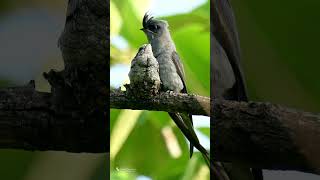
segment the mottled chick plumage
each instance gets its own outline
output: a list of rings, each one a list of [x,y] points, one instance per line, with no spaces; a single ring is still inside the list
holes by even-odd
[[[159,65],[156,59],[153,55],[152,48],[150,44],[144,44],[139,50],[137,54],[131,63],[131,68],[129,74],[130,84],[131,90],[135,91],[142,94],[146,95],[146,93],[151,94],[149,93],[153,94],[157,93],[160,87]]]

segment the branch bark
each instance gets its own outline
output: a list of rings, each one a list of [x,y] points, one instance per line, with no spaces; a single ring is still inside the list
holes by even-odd
[[[320,174],[320,159],[317,153],[320,152],[320,115],[318,114],[297,110],[269,103],[259,102],[241,102],[213,99],[211,102],[212,111],[211,130],[211,149],[214,161],[227,162],[235,162],[248,165],[248,167],[254,167],[266,169],[283,170],[296,170]],[[110,107],[122,109],[141,109],[172,112],[191,112],[194,114],[207,115],[211,114],[206,111],[210,105],[208,103],[210,98],[194,95],[174,93],[162,93],[146,99],[136,99],[125,92],[121,91],[111,91],[110,96]]]
[[[107,118],[108,112],[108,104],[106,100],[108,89],[109,80],[107,71],[109,67],[109,52],[108,48],[109,44],[109,2],[104,0],[69,0],[65,27],[59,39],[59,46],[61,50],[65,64],[65,70],[58,72],[52,70],[48,73],[44,73],[44,77],[48,80],[51,86],[51,93],[44,93],[35,91],[33,80],[28,86],[0,89],[0,148],[13,148],[29,150],[57,150],[75,152],[105,152],[109,151],[109,131]]]
[[[237,102],[222,100],[212,100],[213,107],[211,128],[212,138],[213,139],[211,149],[214,159],[218,161],[229,162],[239,162],[250,165],[248,167],[256,167],[266,169],[298,170],[320,174],[320,157],[318,154],[320,151],[320,115],[315,113],[306,112],[268,103],[250,102]]]
[[[210,116],[210,98],[202,96],[178,93],[168,92],[162,92],[154,96],[143,99],[139,99],[123,91],[115,90],[110,91],[110,108],[122,109],[145,110],[161,111],[172,112],[187,112],[191,113],[195,115],[201,115]]]
[[[92,139],[92,134],[100,134],[105,129],[97,126],[87,126],[93,124],[81,116],[86,114],[81,113],[77,108],[64,110],[59,112],[54,108],[52,101],[52,94],[35,91],[33,81],[27,85],[23,87],[6,88],[0,90],[0,148],[11,148],[29,150],[55,150],[75,152],[103,152],[107,150],[105,144],[101,142],[101,138]],[[96,125],[101,123],[95,122]],[[98,119],[101,120],[102,116]],[[91,146],[88,146],[89,142]]]

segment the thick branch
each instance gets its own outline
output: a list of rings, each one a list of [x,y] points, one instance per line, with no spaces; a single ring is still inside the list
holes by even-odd
[[[320,115],[301,111],[267,103],[249,102],[250,103],[219,100],[212,100],[212,113],[213,117],[211,125],[212,143],[213,158],[218,161],[229,162],[238,162],[249,165],[247,167],[258,167],[266,169],[276,169],[297,170],[315,173],[319,173],[320,159],[317,154],[320,150]],[[141,109],[163,111],[171,112],[175,111],[180,112],[191,112],[194,114],[208,115],[207,111],[209,98],[199,96],[173,93],[161,93],[148,99],[136,99],[130,96],[126,92],[116,91],[110,92],[110,107],[124,109]]]
[[[22,87],[8,88],[0,90],[0,148],[14,148],[28,150],[60,150],[74,152],[107,152],[107,147],[103,142],[106,137],[98,138],[93,138],[92,134],[98,134],[102,135],[103,128],[98,126],[91,126],[99,123],[93,123],[86,121],[86,118],[82,117],[80,110],[74,109],[69,109],[59,113],[55,110],[51,101],[51,94],[49,93],[36,92],[34,89],[34,84],[30,83],[29,85]]]
[[[320,157],[318,153],[320,152],[320,114],[305,112],[267,103],[245,102],[219,101],[213,100],[213,119],[211,125],[212,141],[212,153],[215,160],[222,161],[242,162],[249,165],[249,167],[258,167],[266,169],[290,169],[316,173],[320,173]]]
[[[108,91],[107,84],[109,84],[107,75],[109,52],[108,48],[109,44],[109,2],[104,0],[69,0],[65,27],[59,40],[59,46],[61,50],[65,64],[65,70],[58,72],[52,70],[44,75],[51,85],[51,93],[43,93],[35,91],[33,83],[25,87],[6,88],[0,90],[0,148],[14,148],[30,150],[58,150],[76,152],[107,152],[109,149],[109,131],[107,118],[108,104],[106,100]]]
[[[143,110],[165,111],[168,112],[187,112],[191,113],[195,115],[203,115],[210,116],[210,98],[197,95],[193,95],[169,92],[163,93],[158,94],[148,98],[140,99],[134,97],[123,91],[114,90],[110,92],[110,108],[124,109]]]

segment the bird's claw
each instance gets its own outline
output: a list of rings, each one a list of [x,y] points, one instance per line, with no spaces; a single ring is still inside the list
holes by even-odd
[[[168,95],[173,95],[174,93],[174,91],[168,90],[165,92],[170,94]]]

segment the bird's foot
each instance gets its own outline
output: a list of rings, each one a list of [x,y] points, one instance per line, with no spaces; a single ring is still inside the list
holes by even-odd
[[[170,94],[168,95],[173,95],[174,93],[174,91],[170,90],[168,90],[165,92]]]

